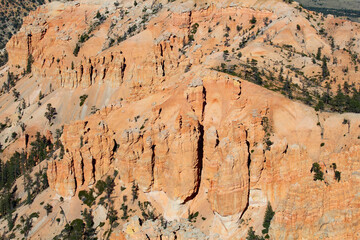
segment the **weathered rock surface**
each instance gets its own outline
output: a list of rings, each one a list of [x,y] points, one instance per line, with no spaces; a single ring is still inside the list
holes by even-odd
[[[271,234],[276,238],[300,238],[313,234],[321,236],[328,236],[322,231],[324,212],[330,211],[334,218],[339,218],[349,205],[354,207],[348,224],[354,223],[359,202],[352,184],[357,184],[357,178],[352,179],[355,173],[347,168],[357,169],[356,165],[358,152],[357,140],[349,145],[350,140],[359,134],[359,130],[356,126],[344,137],[347,128],[334,130],[333,123],[341,127],[344,117],[355,126],[360,125],[360,120],[355,114],[339,115],[319,114],[327,139],[322,139],[315,111],[250,83],[212,71],[201,72],[204,85],[193,88],[191,83],[196,76],[190,76],[188,80],[159,105],[142,106],[146,99],[112,110],[104,116],[102,112],[95,115],[73,128],[65,128],[64,141],[67,152],[63,160],[53,162],[49,172],[49,176],[68,171],[65,175],[71,176],[77,184],[70,184],[69,190],[60,192],[65,195],[73,195],[78,188],[91,186],[96,178],[105,175],[104,164],[118,170],[123,181],[130,183],[135,180],[143,192],[164,191],[171,200],[179,200],[176,204],[190,203],[200,195],[199,191],[207,192],[206,197],[213,211],[225,217],[244,212],[249,204],[249,192],[253,189],[261,192],[276,210],[276,214]],[[325,182],[313,182],[313,175],[310,171],[313,161],[322,162],[326,168]],[[271,126],[271,141],[275,142],[268,151],[264,140],[264,117],[268,118]],[[81,136],[77,129],[89,129],[84,134],[84,146],[79,150],[80,139],[67,140],[69,135]],[[91,140],[102,124],[108,127],[101,131],[102,139],[112,131],[112,136],[102,141]],[[339,231],[333,237],[348,237],[343,228],[336,230],[338,222],[328,226],[329,231]],[[341,182],[334,181],[334,172],[329,169],[333,161],[341,172]],[[293,123],[279,126],[273,123],[278,115]],[[67,186],[62,177],[52,180],[51,186]],[[343,149],[337,153],[341,137],[350,139],[344,142]],[[73,164],[68,164],[67,156],[73,156],[74,166],[72,170],[67,168]],[[86,163],[85,159],[97,159],[91,163]],[[265,96],[271,96],[268,101],[261,101]],[[339,193],[342,197],[339,201],[336,197]],[[100,172],[93,175],[92,169]],[[89,167],[75,167],[82,164]],[[302,228],[295,227],[301,222]],[[199,106],[197,112],[193,106]],[[325,146],[321,147],[321,142],[325,142]]]
[[[334,93],[336,85],[345,81],[357,84],[358,73],[348,51],[340,50],[351,44],[351,52],[360,53],[360,25],[330,17],[324,18],[323,26],[333,38],[336,48],[332,47],[329,39],[318,33],[319,15],[307,20],[308,13],[278,0],[229,2],[187,1],[183,3],[171,2],[139,2],[135,7],[133,1],[122,1],[116,6],[113,1],[84,0],[65,3],[53,2],[40,8],[25,19],[23,29],[6,45],[10,56],[8,66],[15,73],[26,69],[28,56],[33,56],[32,73],[21,78],[16,86],[29,105],[21,114],[21,119],[33,128],[55,129],[65,123],[62,141],[65,152],[63,159],[49,160],[48,173],[50,188],[70,202],[77,198],[79,190],[92,188],[97,181],[116,171],[119,177],[116,181],[117,192],[123,184],[129,188],[136,181],[140,190],[168,220],[188,218],[188,213],[198,211],[203,218],[192,227],[186,224],[171,225],[170,229],[161,229],[159,221],[140,224],[135,218],[117,229],[119,239],[216,239],[244,239],[250,226],[261,232],[264,210],[269,201],[275,210],[269,234],[273,239],[356,239],[360,230],[359,216],[360,202],[358,190],[360,178],[360,118],[358,114],[342,114],[321,112],[237,77],[214,70],[223,63],[236,64],[254,64],[274,74],[284,70],[293,83],[313,91],[315,86],[304,85],[302,75],[313,77],[321,74],[321,65],[311,60],[319,48],[330,60],[328,64],[332,78],[329,82]],[[1,117],[11,116],[19,103],[8,102],[9,95],[0,97]],[[46,103],[52,103],[58,110],[58,116],[51,127],[44,118]],[[320,163],[324,172],[324,181],[314,181],[311,167],[314,162]],[[342,174],[340,181],[335,180],[332,162]],[[12,132],[21,128],[12,115],[13,126],[5,131]],[[88,95],[84,106],[79,106],[79,96]],[[47,95],[38,106],[40,90]],[[346,65],[349,69],[345,78],[343,69]],[[250,22],[253,16],[257,19],[256,24]],[[98,11],[106,19],[96,17]],[[5,143],[5,136],[0,136],[0,141]],[[73,54],[78,43],[78,54]],[[114,198],[120,200],[120,192]],[[81,38],[86,32],[88,39]],[[293,52],[287,50],[290,44]]]
[[[206,235],[187,222],[167,222],[162,224],[160,220],[152,221],[145,221],[140,226],[140,221],[138,217],[133,217],[130,221],[123,226],[123,231],[126,235],[126,239],[130,239],[139,240],[148,238],[153,239],[162,239],[166,240],[179,239],[183,240],[210,239]]]

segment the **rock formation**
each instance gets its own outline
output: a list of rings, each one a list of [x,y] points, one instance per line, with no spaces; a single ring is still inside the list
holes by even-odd
[[[52,2],[41,7],[25,18],[23,28],[6,44],[9,55],[8,70],[20,76],[16,86],[27,105],[16,117],[11,115],[17,108],[18,102],[9,102],[9,92],[0,96],[0,119],[11,118],[12,126],[3,132],[20,131],[19,116],[29,127],[23,133],[31,135],[38,130],[54,130],[64,125],[61,141],[64,148],[64,157],[49,159],[47,172],[50,188],[43,196],[63,197],[66,202],[56,202],[59,209],[63,207],[70,220],[77,218],[84,207],[79,201],[78,193],[83,190],[94,189],[97,182],[115,174],[114,205],[119,212],[125,202],[124,191],[129,195],[132,184],[138,184],[141,201],[149,201],[164,218],[142,222],[135,216],[127,221],[125,216],[111,236],[115,239],[238,239],[245,239],[250,225],[261,235],[263,216],[269,202],[276,213],[271,222],[269,234],[271,239],[357,239],[359,230],[360,200],[357,190],[360,179],[360,118],[358,114],[317,111],[301,102],[307,96],[290,95],[291,99],[271,90],[286,91],[281,84],[285,81],[299,91],[307,91],[310,103],[315,102],[312,98],[324,93],[335,94],[337,85],[346,83],[357,88],[359,59],[355,55],[360,53],[360,25],[352,22],[315,14],[302,8],[295,3],[291,4],[276,0],[230,2],[188,1],[160,1],[150,2],[81,0],[76,2]],[[56,107],[58,113],[52,125],[43,117],[48,103]],[[313,163],[319,163],[324,174],[324,181],[314,181]],[[53,237],[54,232],[37,229],[31,234],[32,239]],[[267,84],[259,86],[244,79],[255,78],[258,72]],[[93,207],[99,222],[107,221],[105,210]],[[22,146],[20,140],[9,143],[3,134],[0,139],[4,146]],[[200,213],[196,223],[185,222],[196,212]],[[325,60],[331,76],[323,76]],[[37,225],[43,228],[53,225],[45,220]],[[56,231],[68,221],[59,220]],[[238,74],[234,70],[244,66],[244,73]],[[336,180],[335,171],[341,171],[341,178]],[[164,228],[162,221],[169,221],[169,229]],[[84,102],[79,104],[79,96],[86,96]],[[26,73],[30,59],[31,73]],[[315,55],[321,50],[321,61]],[[274,77],[285,78],[277,82]]]

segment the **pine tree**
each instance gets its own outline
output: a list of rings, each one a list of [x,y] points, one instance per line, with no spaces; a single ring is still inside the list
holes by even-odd
[[[41,174],[41,180],[42,190],[44,190],[49,187],[48,179],[46,171],[42,171]]]
[[[329,76],[330,75],[327,65],[327,58],[324,56],[322,59],[322,77],[325,78]]]
[[[321,47],[319,47],[317,52],[316,57],[317,60],[321,60]]]
[[[270,225],[272,219],[275,214],[275,213],[272,208],[270,202],[269,202],[267,206],[267,207],[264,218],[263,225],[264,229],[262,231],[263,234],[265,234],[265,238],[268,238],[268,233]]]
[[[23,215],[25,216],[21,216],[20,221],[22,224],[20,233],[21,232],[24,236],[26,240],[33,226],[33,221],[31,220],[35,217],[38,217],[38,214],[36,213],[34,213],[29,216]]]
[[[105,192],[106,190],[106,196],[108,200],[109,202],[110,200],[110,198],[112,193],[114,189],[115,183],[114,184],[114,179],[109,176],[108,175],[105,182],[106,184]]]
[[[32,69],[32,64],[34,60],[32,55],[30,54],[28,57],[27,62],[26,73],[31,73]]]
[[[7,215],[6,218],[9,232],[10,231],[13,229],[15,220],[13,217],[11,210]]]
[[[94,223],[93,219],[92,210],[85,209],[82,214],[84,222],[85,222],[85,226],[83,239],[86,240],[95,240],[97,239],[96,234],[96,228],[94,228]]]
[[[41,190],[41,170],[38,171],[40,172],[36,172],[35,175],[34,187],[33,194],[36,195],[41,192],[42,188]]]
[[[48,217],[49,213],[51,213],[53,209],[53,206],[48,203],[48,204],[44,206],[45,211],[46,210],[47,215]]]
[[[52,121],[52,120],[56,118],[57,113],[55,108],[52,107],[51,103],[48,103],[47,106],[47,113],[46,111],[44,115],[49,122],[50,125]]]
[[[136,183],[134,182],[136,181],[133,181],[132,190],[132,202],[134,203],[135,201],[138,197],[138,187]]]
[[[250,227],[248,231],[248,236],[247,234],[246,240],[264,240],[264,238],[255,234],[255,230],[254,232],[253,227]]]
[[[251,20],[250,21],[251,24],[255,24],[257,22],[257,18],[256,20],[255,16],[252,16]]]
[[[33,181],[31,177],[28,172],[25,172],[24,177],[24,189],[27,193],[26,205],[27,204],[31,204],[32,202],[32,193]]]
[[[313,178],[314,180],[315,181],[320,180],[320,181],[324,180],[323,175],[324,175],[319,164],[317,163],[313,163],[311,170],[311,172],[314,172],[315,173]]]

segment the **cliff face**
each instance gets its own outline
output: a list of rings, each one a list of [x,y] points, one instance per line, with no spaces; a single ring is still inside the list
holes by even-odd
[[[352,237],[347,228],[338,228],[338,224],[344,225],[356,223],[359,201],[354,187],[358,184],[356,173],[359,151],[358,141],[360,119],[355,114],[341,115],[318,114],[313,110],[279,96],[250,83],[215,72],[204,70],[201,74],[191,73],[186,74],[182,85],[175,91],[165,91],[160,98],[149,97],[139,101],[127,104],[120,108],[106,109],[81,122],[65,128],[63,138],[66,153],[63,160],[51,162],[49,168],[50,186],[64,196],[73,196],[77,189],[89,187],[113,168],[119,171],[120,179],[126,183],[137,182],[143,192],[164,192],[169,200],[176,203],[169,206],[164,203],[162,210],[169,219],[177,218],[181,214],[179,208],[183,203],[191,205],[197,201],[209,201],[212,210],[222,218],[245,213],[266,205],[269,200],[276,212],[272,225],[271,234],[275,239],[292,237],[297,238],[304,238],[310,235],[337,239]],[[325,174],[325,182],[314,181],[310,170],[314,161],[322,163]],[[238,236],[241,229],[229,231],[226,226],[219,230],[219,226],[215,224],[208,228],[221,232],[226,230],[232,233],[228,237]],[[334,181],[334,170],[329,167],[334,162],[342,173],[340,182]],[[268,131],[274,144],[269,149],[264,141]],[[350,131],[342,122],[345,117],[351,122]],[[345,219],[343,214],[350,208],[354,209]],[[334,125],[341,126],[335,131]],[[323,127],[324,137],[320,136]],[[81,138],[84,145],[80,148]],[[276,123],[280,117],[282,122]],[[323,230],[324,224],[328,230]],[[317,125],[319,120],[321,127]]]
[[[335,92],[337,84],[345,82],[358,84],[358,61],[353,54],[360,52],[360,25],[347,21],[314,15],[294,5],[289,5],[281,1],[250,1],[209,3],[205,1],[137,3],[126,1],[120,2],[86,0],[66,3],[53,2],[38,9],[25,19],[23,29],[8,42],[9,61],[8,66],[16,74],[27,68],[29,57],[33,58],[31,72],[20,79],[16,86],[29,106],[22,113],[22,119],[30,126],[53,130],[65,123],[61,139],[65,153],[63,158],[49,161],[47,171],[51,191],[65,198],[66,204],[76,202],[78,191],[94,188],[96,182],[117,171],[116,189],[136,182],[143,197],[157,206],[157,210],[169,221],[188,217],[187,213],[199,211],[203,222],[194,224],[203,234],[186,225],[176,226],[178,239],[216,238],[227,239],[244,239],[251,225],[260,235],[265,208],[269,201],[275,212],[269,234],[272,239],[306,239],[313,235],[316,239],[355,239],[360,231],[359,217],[360,201],[357,190],[359,183],[360,119],[358,114],[342,114],[316,111],[312,108],[245,80],[238,74],[227,74],[224,65],[232,65],[256,67],[267,76],[286,74],[287,80],[299,89],[306,89],[315,95],[323,92],[325,83],[317,80],[322,70],[321,62],[315,59],[317,51],[321,50],[331,74],[326,80],[329,86],[328,92]],[[135,219],[117,229],[116,235],[129,239],[160,239],[165,230],[159,228],[159,221],[142,225]],[[46,103],[52,103],[58,110],[58,116],[50,127],[43,117]],[[16,103],[10,103],[0,95],[2,117],[8,116],[16,107]],[[324,173],[324,181],[314,181],[312,166],[317,161]],[[84,106],[78,106],[79,97],[82,93],[88,95]],[[269,77],[267,88],[277,89],[278,84]],[[46,94],[41,106],[37,104],[40,91]],[[335,180],[335,170],[341,171],[341,180]],[[114,200],[120,210],[120,192]],[[321,20],[328,35],[323,35],[320,25]],[[13,117],[14,125],[8,131],[20,128]],[[194,234],[190,237],[184,233],[183,228]],[[247,69],[243,76],[252,73]]]
[[[2,16],[3,16],[0,22],[1,29],[4,30],[0,34],[0,48],[3,49],[10,38],[21,28],[22,22],[23,17],[28,15],[30,11],[35,10],[38,6],[47,2],[43,0],[29,1],[21,1],[16,0],[12,1],[6,1],[8,2],[2,1],[0,4],[0,11]],[[2,66],[6,61],[1,63]]]
[[[282,65],[294,65],[288,71],[288,76],[293,78],[294,83],[307,85],[299,74],[314,78],[321,72],[320,63],[310,63],[320,47],[323,55],[329,58],[329,70],[334,80],[329,82],[336,90],[336,85],[345,81],[352,85],[356,76],[352,62],[354,54],[359,51],[358,37],[359,25],[330,17],[323,20],[324,28],[316,29],[314,25],[321,19],[317,17],[310,21],[305,18],[306,14],[278,1],[266,1],[261,4],[257,2],[239,2],[238,8],[223,2],[221,10],[217,6],[199,2],[199,5],[208,7],[191,9],[187,4],[171,4],[167,7],[171,12],[162,11],[162,3],[150,5],[146,2],[141,5],[131,6],[125,2],[116,7],[110,2],[84,1],[77,4],[55,2],[42,7],[25,19],[24,26],[17,35],[12,38],[6,47],[9,53],[9,65],[20,69],[25,69],[29,53],[34,58],[33,75],[51,82],[54,87],[65,87],[69,88],[86,87],[100,83],[108,82],[117,87],[121,86],[132,89],[139,87],[151,87],[173,75],[199,64],[214,68],[220,65],[223,51],[230,51],[225,58],[228,65],[238,62],[237,52],[242,52],[241,63],[247,58],[257,60],[258,66],[267,71]],[[348,66],[347,79],[342,78],[344,66]],[[73,55],[76,45],[80,46],[77,55]],[[102,18],[96,18],[96,11],[100,11]],[[250,23],[253,16],[256,20],[254,24]],[[180,12],[183,8],[188,12]],[[247,8],[253,5],[255,9]]]

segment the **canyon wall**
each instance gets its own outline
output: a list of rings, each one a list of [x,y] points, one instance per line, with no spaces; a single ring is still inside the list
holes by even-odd
[[[61,140],[64,146],[64,158],[49,160],[47,172],[51,191],[73,204],[79,191],[93,189],[97,181],[104,179],[116,170],[119,178],[116,187],[129,186],[135,182],[148,201],[157,204],[158,210],[168,220],[179,220],[191,211],[203,214],[203,230],[212,239],[244,239],[251,225],[260,235],[265,208],[269,202],[275,211],[269,234],[272,239],[358,239],[360,199],[357,189],[359,184],[360,118],[358,114],[318,111],[279,93],[285,90],[273,83],[262,87],[245,80],[246,76],[229,71],[223,65],[257,67],[265,77],[284,74],[294,87],[316,92],[317,77],[321,74],[321,63],[313,59],[319,48],[329,60],[328,65],[333,78],[326,80],[330,86],[329,92],[336,92],[337,84],[345,82],[357,84],[358,71],[350,53],[359,51],[360,28],[357,24],[331,17],[311,16],[297,5],[289,5],[281,1],[241,1],[237,3],[200,1],[172,2],[144,2],[134,5],[133,1],[121,1],[118,6],[112,1],[83,1],[67,3],[52,2],[31,13],[24,21],[24,27],[6,44],[9,55],[8,68],[16,74],[24,74],[16,85],[29,106],[21,117],[34,128],[54,130],[65,123]],[[46,103],[54,103],[59,112],[52,126],[44,117]],[[0,99],[3,107],[0,111],[4,117],[13,113],[17,105],[8,102],[4,94]],[[138,232],[127,239],[145,239],[146,228],[140,231],[136,219],[125,226],[137,228]],[[315,181],[312,166],[317,161],[324,173],[324,181]],[[329,37],[319,33],[320,21],[332,36],[336,48],[332,47]],[[85,94],[88,98],[83,106],[76,101]],[[336,180],[333,162],[341,173],[341,178]],[[38,95],[42,92],[47,94],[43,102]],[[25,73],[30,58],[31,73]],[[12,129],[19,129],[19,124],[14,123]],[[304,83],[305,75],[312,83]],[[350,50],[341,49],[351,45]]]

